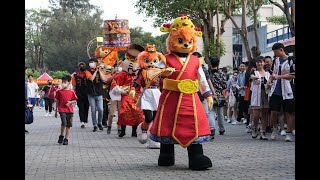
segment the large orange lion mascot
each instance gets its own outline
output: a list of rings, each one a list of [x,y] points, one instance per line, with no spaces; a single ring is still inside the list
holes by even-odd
[[[210,131],[209,123],[205,113],[204,109],[197,93],[198,89],[206,97],[210,110],[213,104],[212,93],[206,80],[203,70],[201,66],[202,60],[192,54],[196,49],[196,42],[197,36],[203,35],[193,24],[188,16],[184,15],[180,15],[180,17],[176,18],[172,24],[166,24],[159,30],[170,33],[166,42],[168,53],[162,63],[164,67],[170,67],[176,69],[173,73],[163,80],[163,89],[160,98],[157,112],[150,130],[150,139],[161,143],[158,161],[158,166],[170,166],[175,165],[174,144],[179,144],[188,150],[189,168],[193,170],[202,170],[213,166],[210,159],[203,154],[203,150],[202,143],[210,140],[209,136],[211,132]]]

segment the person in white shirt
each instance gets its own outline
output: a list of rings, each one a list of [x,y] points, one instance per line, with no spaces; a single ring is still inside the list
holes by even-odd
[[[252,130],[252,138],[257,138],[258,134],[258,130],[259,118],[261,114],[261,122],[260,139],[263,140],[268,140],[267,136],[266,138],[267,117],[269,106],[268,97],[268,93],[270,86],[267,85],[267,81],[269,80],[270,76],[270,75],[269,71],[265,71],[264,68],[265,63],[265,59],[263,56],[260,56],[256,57],[256,70],[252,71],[251,76],[251,92],[252,90],[251,99],[251,103],[250,103],[253,115]]]
[[[39,87],[38,86],[36,82],[34,82],[33,77],[32,75],[28,75],[28,84],[27,95],[29,104],[32,104],[34,107],[36,104],[37,96]]]
[[[274,140],[277,138],[278,112],[280,112],[282,106],[285,117],[287,124],[287,129],[285,141],[292,142],[292,132],[295,108],[294,87],[291,81],[295,80],[295,59],[291,56],[287,56],[284,50],[284,45],[281,43],[275,43],[272,47],[272,49],[276,58],[274,61],[272,71],[273,69],[272,75],[268,83],[271,84],[271,89],[269,93],[269,101],[271,113],[271,121],[273,126],[273,130],[271,135],[271,139]]]

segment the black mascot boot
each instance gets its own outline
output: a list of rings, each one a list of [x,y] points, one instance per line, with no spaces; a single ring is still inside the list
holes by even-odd
[[[160,153],[158,161],[158,165],[161,166],[170,166],[174,165],[175,161],[174,152],[174,144],[165,144],[161,143],[160,148]]]
[[[138,126],[132,126],[132,135],[130,136],[135,137],[137,137],[137,131],[136,133],[137,127]]]
[[[123,137],[125,135],[126,127],[125,125],[121,125],[121,134],[120,132],[119,137]]]
[[[201,144],[192,144],[187,147],[189,159],[189,168],[193,170],[202,170],[206,169],[210,167],[212,167],[212,163],[210,159],[207,156],[203,155],[203,148]]]

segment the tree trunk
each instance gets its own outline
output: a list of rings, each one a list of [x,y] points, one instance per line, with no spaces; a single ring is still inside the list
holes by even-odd
[[[295,0],[291,0],[291,14],[290,14],[288,5],[288,1],[286,0],[282,0],[283,4],[283,6],[280,4],[271,0],[269,0],[269,2],[281,9],[284,13],[287,19],[288,23],[291,33],[292,37],[296,36],[295,35]]]
[[[282,0],[284,4],[284,10],[285,10],[284,12],[286,17],[288,21],[288,23],[291,33],[292,36],[295,36],[295,26],[294,21],[296,20],[293,20],[292,15],[292,11],[293,7],[291,7],[291,15],[289,11],[289,6],[287,0]],[[295,15],[295,10],[293,10],[293,18]],[[294,4],[295,7],[295,1],[293,0],[293,4],[292,2],[291,5]]]
[[[253,22],[253,26],[255,37],[256,47],[256,51],[260,52],[260,48],[259,39],[258,32],[257,28],[258,30],[257,13],[258,11],[261,6],[258,6],[257,10],[255,7],[256,6],[255,1],[256,0],[252,0],[252,5],[253,17],[254,21]]]
[[[240,34],[241,39],[243,43],[243,47],[244,46],[248,61],[252,60],[251,51],[249,45],[247,32],[246,17],[246,6],[247,2],[248,1],[244,0],[241,1],[242,5],[242,19],[241,30],[240,28],[235,21],[231,15],[231,11],[230,8],[227,8],[227,0],[224,0],[224,12],[227,17],[230,18],[231,21]],[[231,6],[231,4],[228,5]]]
[[[292,27],[288,26],[290,27],[292,37],[296,36],[295,35],[295,0],[291,0],[291,19],[292,25],[291,23]]]
[[[247,0],[242,0],[242,20],[241,31],[241,35],[245,48],[248,61],[251,61],[252,59],[251,51],[249,45],[248,39],[248,35],[246,21],[246,10]]]
[[[221,46],[220,41],[221,34],[220,31],[221,33],[219,26],[220,28],[219,21],[219,14],[218,7],[217,5],[216,11],[216,15],[217,27],[216,42],[216,52],[217,52],[216,56],[219,60],[220,58],[220,50]]]
[[[204,10],[200,10],[199,16],[200,16],[204,23],[202,27],[203,27],[203,34],[202,39],[203,37],[203,41],[204,47],[203,45],[204,52],[203,57],[204,55],[207,64],[210,65],[210,61],[209,63],[207,60],[209,56],[214,56],[209,52],[211,52],[210,47],[212,47],[213,44],[214,46],[214,41],[215,29],[213,26],[213,12],[204,12]],[[209,45],[206,45],[206,42],[209,42]]]

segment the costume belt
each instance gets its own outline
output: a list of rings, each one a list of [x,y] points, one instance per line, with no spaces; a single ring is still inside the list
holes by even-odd
[[[191,94],[195,93],[199,91],[199,84],[198,80],[192,81],[191,79],[177,80],[176,80],[165,78],[163,81],[163,89],[173,91],[175,91],[187,94]]]
[[[150,86],[148,87],[143,88],[145,89],[159,89],[159,87],[157,86]]]

